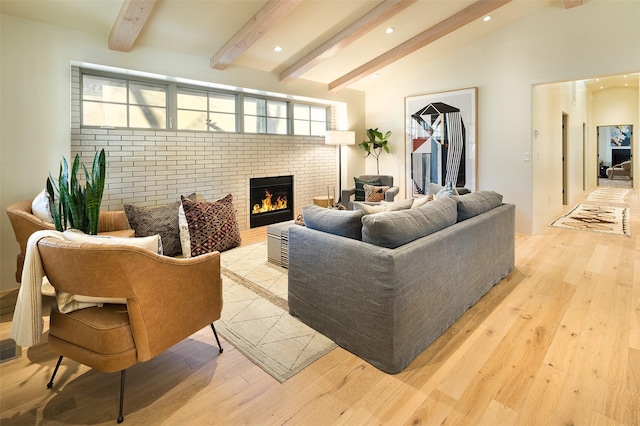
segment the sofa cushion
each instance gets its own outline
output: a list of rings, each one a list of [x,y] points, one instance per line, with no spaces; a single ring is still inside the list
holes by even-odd
[[[388,191],[390,187],[388,186],[376,186],[365,184],[363,187],[365,194],[365,202],[379,202],[384,200],[386,191]]]
[[[372,214],[389,211],[395,211],[407,209],[412,207],[414,200],[412,199],[403,200],[392,202],[388,202],[384,201],[384,200],[374,204],[369,204],[365,202],[353,202],[354,210],[362,210],[366,216],[366,214]]]
[[[380,179],[376,178],[376,179],[367,180],[356,177],[354,177],[355,185],[355,192],[354,201],[365,201],[365,197],[364,186],[366,184],[376,186],[380,186],[381,184]]]
[[[457,202],[450,197],[444,197],[427,203],[422,206],[413,209],[367,215],[362,218],[362,240],[369,243],[389,248],[395,248],[420,238],[438,231],[455,223],[457,218]]]
[[[450,197],[457,201],[458,221],[462,221],[486,212],[501,205],[502,203],[503,196],[493,191],[479,191],[458,196]]]
[[[315,205],[305,205],[302,210],[305,226],[311,229],[358,240],[362,240],[362,224],[361,220],[364,215],[364,211],[360,210],[338,210],[326,208]]]
[[[234,207],[232,194],[226,196],[213,202],[201,202],[193,201],[182,195],[181,200],[189,230],[191,255],[192,257],[215,251],[221,252],[238,246],[242,243]]]

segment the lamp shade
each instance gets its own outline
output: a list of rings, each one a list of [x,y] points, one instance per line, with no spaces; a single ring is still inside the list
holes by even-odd
[[[355,131],[333,131],[327,131],[325,135],[325,144],[336,145],[355,145]]]

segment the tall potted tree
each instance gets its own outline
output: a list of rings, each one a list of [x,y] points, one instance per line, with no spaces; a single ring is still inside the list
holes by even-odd
[[[365,158],[371,155],[376,159],[377,173],[379,176],[379,157],[383,151],[389,153],[388,140],[392,133],[391,131],[388,131],[384,134],[376,129],[367,129],[366,134],[369,140],[361,142],[358,146],[366,152]]]
[[[47,178],[46,187],[49,200],[50,210],[54,219],[55,227],[59,232],[69,228],[78,229],[88,234],[96,235],[98,231],[98,220],[105,182],[106,162],[104,148],[94,156],[91,173],[90,175],[77,153],[70,174],[67,160],[63,157],[57,182],[51,177]],[[86,186],[81,185],[78,178],[80,167],[84,172]]]

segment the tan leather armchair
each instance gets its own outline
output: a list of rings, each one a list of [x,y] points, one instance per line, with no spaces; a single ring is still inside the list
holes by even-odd
[[[626,161],[619,164],[615,165],[610,168],[606,170],[608,178],[612,179],[616,176],[627,177],[632,178],[632,165],[631,161]]]
[[[41,230],[54,230],[55,226],[51,223],[46,222],[33,215],[31,210],[32,200],[28,200],[12,204],[7,207],[6,211],[11,223],[17,241],[20,247],[20,252],[17,256],[17,260],[15,277],[17,282],[20,283],[28,239],[35,232]],[[125,212],[121,211],[101,211],[99,217],[98,231],[105,234],[121,236],[133,236],[133,231],[129,230],[129,226]]]
[[[44,237],[37,243],[45,273],[56,290],[100,298],[126,298],[126,305],[111,304],[79,310],[65,314],[60,313],[54,304],[51,311],[48,345],[60,357],[47,387],[51,388],[63,355],[102,372],[121,371],[120,405],[118,423],[123,422],[123,410],[125,370],[139,362],[147,361],[206,326],[211,325],[220,353],[222,349],[212,322],[220,318],[222,307],[222,281],[220,273],[220,254],[216,252],[188,259],[166,257],[141,248],[121,245],[103,245],[73,242]]]

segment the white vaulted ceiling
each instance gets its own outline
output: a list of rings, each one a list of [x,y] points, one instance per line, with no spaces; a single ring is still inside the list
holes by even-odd
[[[540,8],[569,8],[581,5],[581,0],[347,0],[32,0],[0,0],[2,13],[74,29],[104,38],[105,45],[115,50],[134,51],[144,45],[212,59],[212,67],[231,73],[235,67],[244,67],[274,73],[284,82],[299,78],[327,84],[332,91],[355,85],[360,79],[376,72],[383,72],[386,65],[403,58],[411,58],[411,53],[431,43],[439,43],[439,50],[456,47],[512,22]],[[332,39],[335,46],[321,50],[315,62],[299,62]],[[487,24],[480,19],[489,12],[494,18]],[[117,35],[130,39],[130,44],[113,39]],[[395,28],[391,35],[384,32],[387,27]],[[274,46],[280,46],[283,50],[275,53]],[[298,69],[297,73],[289,72],[294,68]]]

